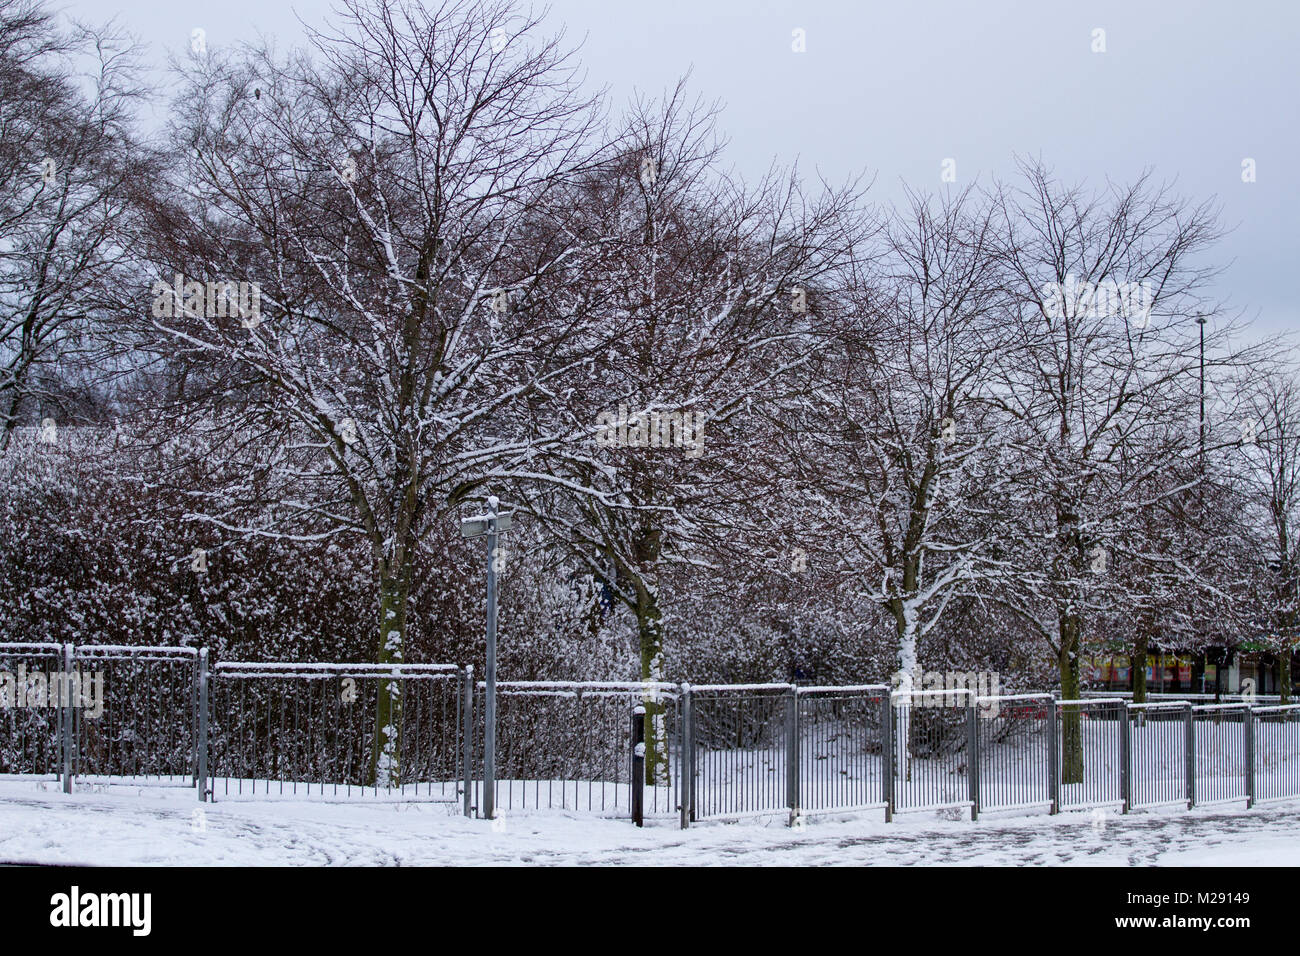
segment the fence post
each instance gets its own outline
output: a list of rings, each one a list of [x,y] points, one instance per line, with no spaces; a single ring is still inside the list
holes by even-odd
[[[196,782],[199,802],[206,802],[208,794],[209,724],[209,648],[200,648],[198,652],[197,671],[198,720],[195,745],[196,749]]]
[[[1247,705],[1243,713],[1243,771],[1245,776],[1246,809],[1250,809],[1254,806],[1255,798],[1255,760],[1253,708]]]
[[[192,735],[192,748],[190,766],[191,787],[199,791],[199,721],[200,717],[199,696],[200,672],[201,663],[196,650],[195,664],[190,687],[190,719]]]
[[[1058,703],[1054,697],[1047,701],[1048,713],[1048,724],[1047,728],[1048,740],[1048,793],[1051,804],[1049,813],[1053,815],[1060,813],[1060,776],[1059,767],[1060,753]]]
[[[462,749],[461,772],[463,788],[463,815],[471,818],[473,809],[472,794],[473,780],[472,767],[474,713],[474,665],[467,665],[461,669],[462,691]]]
[[[1195,722],[1192,702],[1188,701],[1185,705],[1184,717],[1185,727],[1185,760],[1186,786],[1188,809],[1194,808],[1195,802],[1196,759],[1195,748]]]
[[[682,829],[686,829],[694,818],[694,739],[692,694],[690,684],[683,682],[681,686],[681,718],[682,726],[680,772],[680,823]]]
[[[1120,709],[1121,780],[1122,813],[1128,814],[1132,803],[1131,742],[1131,734],[1129,705],[1121,702]]]
[[[787,779],[786,784],[789,813],[788,825],[794,826],[799,814],[800,796],[799,792],[800,772],[799,718],[798,691],[797,686],[791,685],[788,689],[786,697],[786,759]]]
[[[887,690],[882,698],[881,729],[881,763],[882,795],[885,805],[885,822],[892,822],[894,809],[893,730],[893,704],[891,691]]]
[[[967,762],[969,797],[971,804],[971,820],[975,822],[978,818],[980,797],[979,790],[979,741],[977,707],[974,693],[967,693],[967,742],[968,758]]]
[[[72,697],[71,690],[74,677],[74,652],[73,645],[65,643],[63,647],[63,692],[61,696],[60,733],[62,744],[62,788],[64,793],[71,794],[73,790],[74,758],[74,731],[73,710],[76,702]]]
[[[630,805],[633,824],[639,827],[643,826],[644,812],[645,762],[645,745],[644,741],[646,708],[639,704],[632,710],[631,731],[631,758]]]

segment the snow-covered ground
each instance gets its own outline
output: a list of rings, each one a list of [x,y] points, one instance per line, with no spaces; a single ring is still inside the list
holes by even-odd
[[[1026,864],[1173,865],[1300,865],[1300,803],[1277,804],[1246,811],[1237,807],[1123,816],[1099,811],[998,819],[950,820],[928,813],[907,815],[888,825],[876,814],[849,819],[811,819],[801,830],[763,821],[699,825],[685,832],[661,823],[638,831],[626,821],[563,813],[514,814],[495,824],[457,816],[454,805],[442,803],[382,804],[275,801],[221,802],[200,808],[191,789],[158,787],[101,787],[64,796],[56,783],[0,781],[0,862],[112,865],[433,865],[445,864],[844,865],[1022,865]]]

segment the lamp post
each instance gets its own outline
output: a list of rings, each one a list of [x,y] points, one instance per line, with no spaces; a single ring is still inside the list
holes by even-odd
[[[492,820],[495,815],[496,677],[497,597],[497,574],[500,568],[498,549],[499,534],[508,530],[511,524],[511,515],[498,515],[499,500],[495,495],[487,498],[488,514],[461,521],[461,535],[470,538],[487,535],[486,649],[484,731],[483,798],[482,816]]]
[[[1198,314],[1194,317],[1199,327],[1199,465],[1200,479],[1198,483],[1198,497],[1203,506],[1204,498],[1206,425],[1205,356],[1205,325],[1208,318],[1203,314]],[[1223,663],[1216,663],[1215,688],[1215,703],[1221,702],[1221,674]],[[1203,649],[1203,665],[1208,662],[1208,654]],[[1216,660],[1221,661],[1226,655],[1217,653]],[[1202,683],[1204,679],[1202,667]]]
[[[1201,477],[1203,484],[1205,465],[1205,424],[1206,420],[1205,409],[1205,339],[1204,332],[1207,319],[1204,314],[1197,314],[1196,319],[1199,326],[1199,336],[1200,342],[1199,355],[1200,377],[1199,397],[1200,401],[1199,420],[1199,453]]]

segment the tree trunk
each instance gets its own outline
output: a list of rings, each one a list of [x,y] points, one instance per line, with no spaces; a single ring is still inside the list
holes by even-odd
[[[915,612],[905,600],[894,597],[888,605],[895,618],[899,648],[899,691],[909,695],[915,688],[917,673],[917,624]],[[910,781],[911,761],[911,731],[913,723],[911,719],[915,698],[904,696],[898,714],[896,771],[901,780]]]
[[[1061,694],[1063,700],[1075,700],[1080,698],[1081,688],[1079,658],[1078,654],[1082,625],[1078,614],[1064,613],[1059,618],[1060,646],[1058,660]],[[1084,761],[1082,731],[1082,717],[1078,706],[1062,708],[1061,732],[1062,736],[1061,763],[1061,784],[1083,783],[1084,778]]]
[[[1146,620],[1142,619],[1138,623],[1133,656],[1131,663],[1133,677],[1132,681],[1133,703],[1147,703],[1147,692],[1146,669],[1148,661],[1148,653],[1150,633]]]
[[[658,683],[663,680],[663,632],[660,613],[654,591],[639,580],[636,584],[636,611],[640,649],[642,681]],[[645,709],[645,783],[652,786],[667,783],[669,764],[667,748],[668,744],[666,728],[665,709],[659,689],[652,689],[643,694],[643,705]]]
[[[372,743],[369,783],[377,787],[396,787],[401,785],[401,748],[402,706],[400,681],[393,679],[379,681],[376,706],[375,731]],[[379,611],[379,636],[376,661],[379,665],[402,663],[410,578],[409,562],[404,565],[396,574],[381,572]]]

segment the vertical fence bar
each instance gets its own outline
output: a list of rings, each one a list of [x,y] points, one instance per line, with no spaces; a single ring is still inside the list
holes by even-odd
[[[786,777],[787,805],[789,809],[789,825],[793,827],[799,815],[800,797],[799,789],[800,781],[800,752],[798,687],[790,686],[786,695]]]
[[[892,822],[894,807],[893,710],[892,693],[886,689],[881,702],[880,734],[881,738],[881,768],[882,798],[885,804],[885,822]]]
[[[1058,814],[1060,810],[1060,754],[1058,702],[1054,699],[1047,701],[1048,767],[1048,792],[1051,803],[1050,814]]]
[[[198,707],[198,715],[195,744],[196,754],[196,782],[199,802],[206,802],[208,794],[209,708],[208,704],[209,686],[209,651],[206,647],[198,650],[196,670]]]
[[[971,821],[978,820],[980,794],[979,789],[979,767],[980,761],[977,707],[974,694],[968,694],[966,712],[967,736],[967,761],[968,793],[971,804]]]
[[[472,764],[474,715],[474,672],[473,665],[468,665],[461,669],[462,693],[461,760],[461,777],[463,789],[463,814],[467,817],[472,816],[473,769]]]
[[[1195,789],[1196,775],[1195,724],[1191,702],[1186,702],[1184,711],[1185,749],[1185,774],[1187,803],[1190,810],[1195,804],[1196,796]]]
[[[1120,728],[1121,796],[1123,802],[1122,813],[1128,813],[1132,804],[1132,752],[1131,729],[1129,709],[1128,704],[1121,704],[1117,709],[1121,724]]]
[[[631,724],[631,758],[630,803],[632,821],[637,827],[642,827],[644,818],[645,757],[645,720],[646,708],[639,704],[633,708]]]
[[[73,710],[75,703],[70,693],[71,683],[74,678],[74,652],[72,644],[64,644],[62,654],[64,693],[61,697],[60,726],[62,745],[62,788],[64,793],[71,794],[73,789],[73,763],[74,733]]]
[[[680,824],[682,829],[686,829],[694,818],[694,785],[695,781],[694,760],[693,704],[690,683],[682,683],[680,692],[681,710],[681,756],[679,761],[680,787]]]
[[[1255,799],[1255,757],[1254,734],[1254,709],[1248,706],[1243,711],[1243,768],[1247,809],[1251,809],[1254,805]]]

